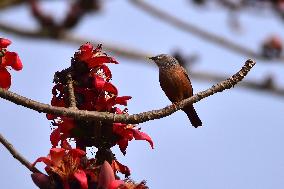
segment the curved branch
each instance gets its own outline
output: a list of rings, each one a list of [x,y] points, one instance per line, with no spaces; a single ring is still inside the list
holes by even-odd
[[[231,88],[243,79],[254,65],[256,65],[254,61],[249,59],[245,63],[241,70],[235,74],[230,78],[217,84],[206,90],[198,93],[191,97],[183,100],[175,105],[170,105],[162,109],[158,110],[154,110],[137,114],[130,115],[120,114],[116,114],[105,112],[90,111],[80,110],[75,110],[71,108],[56,107],[38,102],[19,95],[15,93],[2,89],[0,89],[0,97],[1,97],[18,105],[41,112],[70,117],[77,119],[106,121],[107,122],[114,122],[129,123],[136,124],[145,122],[150,120],[159,119],[168,116],[177,111],[190,104],[195,103],[209,96],[214,94]]]
[[[238,86],[249,89],[257,91],[265,92],[269,92],[269,93],[280,97],[284,97],[284,89],[277,87],[272,77],[268,76],[261,82],[249,81],[242,81]],[[190,77],[195,79],[198,80],[204,81],[219,82],[227,78],[226,76],[223,76],[216,74],[204,72],[197,72],[199,73],[194,72],[190,72]]]
[[[36,173],[41,173],[36,167],[32,166],[32,164],[27,160],[18,152],[17,151],[13,146],[8,140],[4,138],[4,136],[0,134],[0,141],[13,156],[16,159],[32,172],[34,173],[38,172]]]
[[[210,42],[218,45],[224,48],[240,54],[242,54],[248,57],[251,57],[262,60],[272,60],[266,58],[259,53],[255,52],[252,50],[247,48],[247,47],[240,45],[220,36],[208,32],[190,23],[183,21],[178,18],[163,11],[149,4],[142,0],[129,0],[130,2],[143,10],[149,14],[180,29],[185,31]],[[278,58],[273,59],[273,60],[284,61],[284,57],[283,56]]]

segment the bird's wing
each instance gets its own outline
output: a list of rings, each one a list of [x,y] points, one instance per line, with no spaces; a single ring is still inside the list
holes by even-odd
[[[181,66],[182,70],[182,71],[187,78],[190,83],[190,79],[185,68]]]
[[[181,66],[182,69],[181,69],[183,73],[186,77],[187,78],[190,85],[191,85],[191,83],[190,79],[185,68]],[[192,88],[190,96],[191,95],[192,97],[193,93],[193,90]],[[191,86],[191,87],[192,87],[193,86]]]

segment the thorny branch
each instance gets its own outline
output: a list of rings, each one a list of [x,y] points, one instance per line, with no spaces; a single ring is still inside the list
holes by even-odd
[[[31,163],[27,160],[18,152],[17,151],[10,142],[6,139],[0,134],[0,141],[13,156],[16,159],[20,162],[27,168],[32,172],[34,173],[38,172],[39,174],[40,172],[37,168],[33,167]]]
[[[180,29],[192,34],[203,39],[216,44],[224,48],[240,54],[242,54],[248,57],[251,57],[262,60],[270,60],[265,57],[260,53],[254,51],[246,47],[233,42],[227,39],[212,33],[206,31],[190,23],[183,21],[176,17],[168,13],[157,8],[152,5],[147,3],[143,0],[128,0],[134,5],[135,5],[143,10],[149,14]],[[283,62],[284,60],[284,56],[277,58],[273,59],[278,61]]]
[[[2,23],[0,21],[0,30],[2,30],[14,34],[25,37],[36,38],[47,39],[61,41],[67,43],[79,45],[83,44],[86,42],[90,42],[93,44],[97,44],[101,43],[104,44],[104,48],[107,51],[117,55],[123,57],[130,59],[140,60],[144,61],[145,57],[155,55],[152,53],[137,49],[133,48],[128,48],[124,45],[122,46],[118,46],[104,41],[104,42],[92,40],[66,33],[59,38],[55,39],[50,37],[39,31],[34,31],[16,27],[8,24]],[[280,96],[284,96],[284,89],[274,86],[267,86],[265,82],[246,81],[239,84],[241,85],[239,86],[255,90],[268,92]],[[189,75],[194,79],[213,82],[218,82],[226,79],[226,76],[219,76],[219,74],[206,73],[202,72],[193,72]]]
[[[207,97],[216,93],[224,91],[225,89],[229,89],[233,87],[245,77],[250,70],[255,64],[254,60],[249,59],[245,63],[241,70],[228,79],[219,83],[204,91],[200,92],[189,98],[185,99],[178,103],[174,105],[170,105],[162,109],[149,111],[131,115],[120,114],[116,114],[105,112],[90,111],[80,110],[76,110],[69,108],[57,107],[35,101],[6,90],[0,88],[0,97],[14,103],[36,111],[41,112],[70,117],[80,120],[94,120],[110,122],[115,122],[136,124],[145,122],[150,120],[159,119],[168,116],[181,109],[187,105],[195,103]]]

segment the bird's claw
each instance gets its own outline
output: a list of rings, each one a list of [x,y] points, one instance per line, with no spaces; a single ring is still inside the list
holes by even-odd
[[[172,105],[173,105],[176,110],[177,108],[177,106],[178,102],[173,102]]]

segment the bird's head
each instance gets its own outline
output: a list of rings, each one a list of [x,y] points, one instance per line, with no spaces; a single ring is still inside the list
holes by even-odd
[[[179,65],[178,61],[173,57],[169,55],[165,54],[160,54],[158,55],[153,57],[149,57],[149,59],[153,60],[156,63],[159,68],[162,67],[162,68],[165,67],[169,67],[177,65]]]

